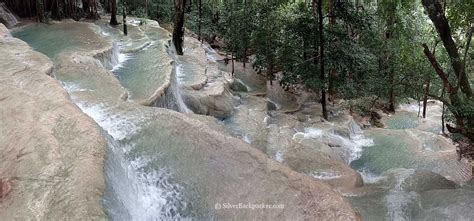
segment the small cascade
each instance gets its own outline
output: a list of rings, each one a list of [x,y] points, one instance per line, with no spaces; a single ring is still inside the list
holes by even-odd
[[[202,46],[206,53],[206,54],[208,61],[215,62],[217,61],[217,53],[214,49],[210,47],[211,46],[207,44],[209,43],[203,43]]]
[[[182,70],[179,65],[180,64],[175,64],[171,76],[170,84],[168,88],[166,90],[164,95],[153,104],[153,106],[165,108],[174,110],[183,113],[193,113],[193,111],[188,108],[183,99],[181,94],[181,90],[179,84],[179,77],[178,77],[182,71]]]
[[[18,22],[18,20],[14,14],[6,7],[5,3],[1,2],[0,3],[0,23],[3,23],[7,28],[11,28],[15,26]]]
[[[146,120],[138,116],[130,116],[119,114],[114,114],[114,110],[98,105],[88,105],[76,103],[82,111],[94,119],[105,132],[104,132],[108,142],[109,152],[105,167],[107,185],[104,197],[104,206],[106,207],[108,214],[112,220],[186,220],[186,218],[181,216],[177,211],[185,205],[181,186],[170,182],[171,174],[167,169],[155,170],[148,170],[148,165],[151,159],[140,157],[132,157],[130,153],[135,147],[133,143],[126,141],[140,130],[140,126],[146,125]]]
[[[417,193],[413,191],[404,191],[403,184],[407,178],[413,175],[415,171],[414,169],[405,169],[403,170],[399,170],[399,174],[396,177],[396,182],[394,188],[392,188],[386,196],[385,199],[387,210],[387,217],[391,220],[410,220],[411,215],[413,211],[416,207],[415,202],[418,197]]]
[[[339,152],[347,164],[349,164],[353,161],[359,158],[362,151],[362,147],[369,146],[373,146],[373,140],[365,137],[360,127],[352,120],[348,127],[349,131],[349,137],[345,137],[341,135],[336,133],[331,129],[327,130],[323,130],[318,128],[305,128],[303,132],[298,132],[293,135],[293,139],[297,140],[302,138],[303,139],[317,139],[322,142],[329,145],[335,150]]]
[[[93,57],[95,58],[101,62],[101,63],[104,67],[105,68],[109,70],[114,71],[122,67],[123,63],[128,59],[129,59],[129,56],[123,53],[121,53],[121,47],[118,42],[117,44],[115,41],[110,49],[102,53],[97,54]]]
[[[189,109],[183,99],[180,86],[181,80],[180,80],[183,75],[183,69],[178,57],[177,56],[174,47],[170,46],[171,47],[167,47],[167,51],[174,61],[173,64],[174,64],[173,69],[171,74],[170,85],[166,90],[164,95],[154,103],[154,106],[159,107],[170,109],[184,113],[193,113],[192,109]],[[170,41],[169,44],[173,44]]]

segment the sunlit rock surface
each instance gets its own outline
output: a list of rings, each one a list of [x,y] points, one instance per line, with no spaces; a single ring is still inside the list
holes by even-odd
[[[93,46],[93,50],[75,50],[60,51],[55,59],[56,75],[66,88],[71,98],[85,113],[91,117],[107,132],[108,156],[105,167],[107,186],[104,199],[104,205],[110,218],[115,220],[192,219],[205,220],[212,219],[227,220],[231,219],[244,220],[309,220],[313,219],[326,220],[358,220],[358,216],[347,201],[327,185],[308,176],[295,172],[268,157],[259,150],[240,140],[224,133],[217,121],[208,117],[181,113],[167,109],[146,106],[127,98],[127,87],[122,87],[120,76],[116,80],[108,62],[113,58],[112,41],[108,45],[101,41],[84,47]],[[225,74],[216,70],[206,71],[206,75],[209,79],[204,87],[198,90],[183,88],[191,94],[196,94],[200,105],[207,109],[207,115],[224,116],[230,113],[234,106]],[[240,204],[284,204],[284,209],[231,209],[221,208],[215,205]],[[264,106],[258,100],[256,107]]]
[[[46,56],[32,50],[26,43],[11,37],[5,27],[0,24],[0,91],[0,170],[0,178],[2,187],[0,203],[0,215],[2,220],[78,220],[82,219],[105,220],[106,216],[101,202],[105,184],[102,170],[106,147],[106,142],[94,121],[84,114],[70,101],[67,93],[56,80],[52,78],[53,64]]]
[[[186,37],[184,43],[184,55],[177,58],[177,68],[176,73],[178,81],[184,86],[183,95],[183,99],[190,109],[197,114],[204,114],[222,118],[228,117],[232,113],[235,101],[230,90],[230,84],[234,81],[230,74],[219,70],[218,65],[215,61],[206,58],[206,52],[197,39]]]
[[[332,132],[315,128],[304,128],[308,125],[301,122],[294,116],[278,113],[274,113],[272,118],[269,120],[267,153],[275,159],[287,165],[294,170],[300,172],[329,184],[334,188],[344,192],[351,191],[355,188],[363,185],[361,175],[351,168],[349,166],[344,159],[346,154],[341,152],[341,148],[348,148],[344,146],[347,141],[350,146],[351,144],[348,137],[344,137],[337,135]],[[320,128],[328,127],[318,124]],[[329,144],[335,146],[330,148]]]

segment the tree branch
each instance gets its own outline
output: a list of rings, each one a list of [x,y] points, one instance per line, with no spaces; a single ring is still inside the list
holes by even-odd
[[[424,53],[428,59],[431,63],[436,72],[443,82],[444,87],[448,90],[449,94],[453,92],[455,88],[453,87],[449,81],[448,77],[441,68],[433,54],[431,52],[426,44],[422,44],[422,45],[424,48]]]
[[[430,19],[433,23],[444,46],[448,54],[451,61],[451,65],[455,73],[457,80],[462,92],[468,97],[472,97],[473,93],[469,81],[465,72],[465,68],[462,61],[455,43],[453,39],[451,30],[447,19],[445,15],[443,7],[440,0],[422,0],[422,3]]]

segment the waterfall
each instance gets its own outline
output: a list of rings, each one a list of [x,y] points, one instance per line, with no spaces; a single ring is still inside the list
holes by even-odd
[[[182,65],[175,51],[174,46],[167,46],[167,51],[174,61],[173,64],[174,64],[173,69],[171,75],[170,85],[166,90],[164,95],[154,103],[154,106],[159,107],[170,109],[184,113],[194,113],[191,109],[190,110],[184,101],[181,91],[180,82],[181,84],[180,78],[184,75]],[[171,40],[167,44],[172,45]]]
[[[105,51],[94,55],[94,58],[100,61],[103,67],[108,70],[114,71],[122,67],[123,63],[128,59],[129,59],[129,56],[123,53],[121,53],[121,47],[118,43],[114,42],[112,45],[112,47]]]
[[[133,148],[125,145],[109,136],[108,142],[110,149],[110,153],[105,165],[107,187],[104,196],[104,204],[109,216],[113,220],[175,220],[181,218],[180,214],[176,212],[183,199],[182,194],[182,187],[170,182],[171,173],[165,169],[157,170],[145,171],[149,162],[146,158],[128,159],[126,150]]]
[[[170,109],[184,113],[193,113],[193,111],[189,109],[182,98],[181,89],[179,85],[179,78],[178,76],[182,74],[182,69],[180,65],[175,61],[175,66],[174,64],[173,70],[171,74],[171,78],[169,87],[166,90],[164,95],[153,104],[153,106],[165,108]]]
[[[1,2],[0,3],[0,23],[3,23],[7,28],[11,28],[15,26],[18,22],[18,21],[15,15],[6,7],[5,3]]]
[[[324,130],[317,128],[310,127],[304,129],[304,132],[298,132],[293,135],[293,139],[297,140],[301,138],[304,139],[317,139],[322,142],[327,144],[340,154],[347,164],[349,164],[353,161],[359,158],[362,151],[362,147],[367,146],[373,146],[373,140],[365,137],[360,127],[352,120],[348,126],[349,133],[349,137],[345,137],[335,133],[332,129],[328,130]]]
[[[88,105],[78,102],[76,102],[80,109],[96,121],[103,130],[108,142],[108,156],[105,166],[106,190],[104,194],[104,204],[109,216],[113,220],[181,220],[185,219],[177,212],[179,207],[182,207],[184,199],[182,192],[183,187],[170,181],[171,173],[165,169],[158,170],[158,171],[146,169],[151,160],[144,157],[132,157],[130,152],[134,147],[134,143],[129,143],[128,139],[138,132],[141,126],[146,125],[148,120],[142,116],[129,115],[122,113],[116,113],[117,110],[100,105]]]
[[[203,43],[202,46],[206,53],[206,54],[208,61],[215,62],[216,62],[217,58],[217,52],[212,48],[207,44],[209,43]]]
[[[398,176],[397,174],[396,179],[395,187],[389,191],[385,198],[386,205],[387,209],[387,217],[391,220],[410,220],[410,215],[412,211],[416,208],[415,202],[418,197],[417,193],[413,191],[409,192],[404,190],[403,185],[406,179],[414,174],[415,170],[413,169],[403,169],[405,170],[400,170]]]

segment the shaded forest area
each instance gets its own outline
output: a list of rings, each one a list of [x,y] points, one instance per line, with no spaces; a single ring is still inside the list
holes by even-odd
[[[78,20],[81,18],[85,18],[96,19],[100,17],[98,13],[100,5],[98,5],[96,0],[19,0],[2,0],[1,2],[5,2],[8,7],[12,10],[19,16],[24,18],[29,17],[37,17],[41,22],[45,19],[50,18],[57,20],[61,20],[63,18],[72,18]]]
[[[359,114],[372,116],[377,108],[388,112],[394,112],[397,104],[412,99],[420,102],[419,115],[425,117],[430,114],[426,107],[429,98],[440,101],[444,104],[443,121],[452,138],[461,144],[461,152],[465,155],[474,155],[472,144],[474,140],[474,100],[472,88],[474,52],[471,45],[474,16],[474,1],[422,0],[389,0],[385,1],[365,0],[262,1],[166,0],[115,1],[101,0],[28,0],[24,1],[4,0],[10,8],[20,16],[58,19],[65,18],[98,18],[101,6],[107,12],[125,13],[133,16],[154,19],[164,23],[171,22],[182,24],[199,38],[208,42],[215,48],[225,50],[231,61],[238,60],[245,64],[250,63],[257,72],[265,76],[272,83],[276,81],[290,91],[307,90],[319,94],[323,109],[336,100],[343,100],[348,109]],[[178,46],[182,44],[180,36],[174,36],[173,40]],[[184,34],[178,25],[174,33]],[[323,117],[329,119],[327,111],[323,110]]]

